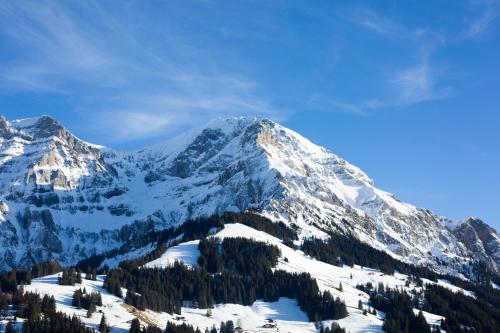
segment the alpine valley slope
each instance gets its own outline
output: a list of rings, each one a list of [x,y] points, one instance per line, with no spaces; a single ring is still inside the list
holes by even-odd
[[[29,266],[42,260],[55,259],[66,265],[74,264],[81,259],[119,246],[131,238],[152,230],[180,224],[188,219],[231,211],[253,211],[296,228],[302,237],[327,237],[325,232],[334,231],[351,234],[374,247],[381,249],[404,261],[432,266],[435,270],[453,274],[470,273],[472,264],[479,261],[498,272],[500,265],[500,239],[495,230],[476,218],[457,222],[448,220],[429,211],[399,201],[393,195],[375,188],[372,180],[359,169],[324,148],[315,145],[298,134],[269,120],[254,118],[218,119],[169,141],[137,152],[125,153],[87,143],[75,137],[53,118],[43,116],[38,118],[8,121],[0,117],[0,270]]]

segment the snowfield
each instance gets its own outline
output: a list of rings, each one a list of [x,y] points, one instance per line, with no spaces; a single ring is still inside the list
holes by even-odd
[[[186,266],[191,267],[196,267],[199,254],[198,245],[200,240],[196,240],[179,244],[168,249],[161,257],[146,264],[145,267],[151,268],[155,267],[157,268],[161,268],[172,265],[175,261],[179,261],[183,262]]]
[[[142,311],[124,303],[123,299],[110,294],[102,288],[104,276],[98,276],[97,281],[83,280],[81,285],[69,286],[59,286],[57,274],[33,280],[31,285],[27,286],[24,290],[56,296],[57,309],[71,315],[75,314],[88,326],[97,327],[103,312],[113,332],[128,332],[131,320],[135,317],[139,318],[143,324],[151,324],[164,328],[168,320],[178,323],[186,322],[202,330],[219,325],[221,321],[232,320],[236,325],[253,332],[268,332],[276,330],[266,330],[262,328],[267,319],[274,319],[280,332],[315,332],[315,326],[299,308],[294,299],[281,298],[276,302],[256,301],[251,307],[234,304],[218,304],[211,311],[211,316],[207,317],[207,309],[183,307],[181,316],[155,312],[150,310]],[[368,308],[369,295],[357,289],[356,285],[370,282],[376,287],[380,282],[389,287],[410,290],[417,287],[413,284],[405,288],[407,276],[402,274],[386,275],[378,270],[357,266],[351,267],[347,266],[339,267],[320,262],[307,256],[301,251],[287,247],[278,239],[265,233],[241,224],[226,224],[224,228],[213,236],[219,238],[244,237],[276,246],[282,251],[276,269],[292,272],[306,272],[316,279],[320,290],[326,290],[345,301],[349,313],[348,317],[335,321],[348,332],[382,332],[384,313],[379,311],[376,315],[369,314],[365,315],[358,308],[358,300],[362,301],[364,308]],[[179,244],[168,248],[161,257],[146,264],[145,267],[165,267],[171,265],[176,261],[181,261],[191,267],[195,267],[199,256],[198,245],[199,240]],[[87,292],[101,291],[103,304],[91,318],[86,318],[86,309],[78,310],[71,305],[73,292],[80,288],[85,288]],[[439,280],[438,284],[455,292],[461,292],[472,297],[473,293],[459,288],[444,280]],[[442,317],[431,313],[423,312],[429,324],[438,325]],[[325,321],[324,325],[330,325],[332,321]],[[434,283],[426,279],[424,283]]]

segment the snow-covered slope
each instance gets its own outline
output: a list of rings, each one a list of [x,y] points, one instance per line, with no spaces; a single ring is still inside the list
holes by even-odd
[[[231,320],[236,324],[251,332],[277,332],[276,328],[272,329],[262,329],[267,319],[274,319],[280,332],[316,332],[315,326],[300,309],[294,299],[281,298],[276,302],[266,302],[259,300],[250,306],[231,304],[217,304],[211,311],[211,316],[207,316],[207,309],[183,307],[180,316],[148,310],[142,311],[124,303],[123,299],[110,294],[102,288],[103,276],[98,276],[97,282],[83,279],[82,285],[68,286],[59,286],[57,282],[57,274],[33,280],[31,285],[25,286],[25,290],[55,296],[57,303],[57,309],[71,315],[76,314],[87,326],[96,327],[102,316],[101,312],[105,314],[113,333],[127,331],[132,318],[138,317],[144,325],[152,324],[159,327],[165,327],[167,320],[178,324],[186,322],[203,330],[224,321]],[[387,275],[378,270],[356,265],[339,267],[320,262],[304,255],[301,251],[288,247],[280,240],[263,232],[241,224],[226,224],[224,229],[213,236],[220,239],[242,237],[276,246],[282,252],[275,269],[295,273],[308,272],[317,282],[320,290],[327,290],[337,297],[345,301],[349,315],[345,318],[335,321],[349,332],[382,332],[384,313],[380,311],[375,315],[370,313],[365,314],[357,307],[360,299],[364,308],[369,309],[369,295],[355,287],[369,283],[377,287],[381,282],[387,287],[407,290],[409,292],[413,290],[420,291],[423,287],[418,287],[404,274]],[[192,266],[196,265],[199,254],[197,246],[199,240],[194,240],[171,247],[160,258],[146,264],[147,267],[164,267],[172,264],[177,260]],[[88,292],[97,291],[102,293],[103,306],[98,308],[91,318],[86,318],[86,311],[71,306],[73,291],[84,287]],[[438,284],[453,291],[474,297],[473,293],[455,286],[441,279]],[[427,312],[423,314],[429,323],[439,325],[440,316]],[[323,325],[330,325],[331,321],[325,321]],[[425,279],[425,283],[435,283]]]
[[[348,233],[403,260],[430,265],[437,269],[445,269],[457,273],[464,263],[476,258],[486,261],[492,268],[498,269],[498,260],[489,252],[480,253],[447,228],[448,220],[430,212],[399,201],[392,195],[376,188],[373,181],[359,169],[326,149],[315,145],[298,134],[269,120],[253,118],[218,119],[171,140],[137,152],[123,153],[86,143],[75,137],[51,117],[11,121],[0,119],[0,212],[3,262],[1,269],[29,264],[47,258],[54,258],[68,265],[90,254],[118,246],[132,233],[137,235],[146,230],[180,224],[188,219],[231,211],[255,211],[265,216],[297,227],[302,237],[313,235],[323,237],[328,230]],[[120,232],[119,228],[133,223],[133,227]],[[446,268],[438,263],[447,262]]]

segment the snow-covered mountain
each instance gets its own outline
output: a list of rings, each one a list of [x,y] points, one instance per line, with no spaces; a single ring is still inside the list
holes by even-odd
[[[255,211],[274,220],[280,220],[297,228],[302,237],[325,236],[325,230],[350,233],[373,246],[385,250],[404,261],[432,265],[436,269],[457,273],[463,269],[463,265],[477,258],[498,271],[500,265],[499,238],[495,230],[482,223],[459,223],[448,220],[429,211],[399,201],[392,195],[376,188],[373,181],[359,169],[324,148],[315,145],[298,134],[269,120],[253,118],[218,119],[169,141],[137,152],[123,153],[87,143],[75,137],[54,119],[44,116],[40,118],[10,121],[0,118],[0,247],[1,269],[28,265],[51,257],[69,265],[89,255],[119,246],[131,234],[182,223],[188,219],[230,211]]]

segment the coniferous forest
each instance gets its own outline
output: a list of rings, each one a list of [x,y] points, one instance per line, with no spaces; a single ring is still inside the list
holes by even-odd
[[[345,304],[327,292],[321,293],[315,280],[307,273],[295,274],[273,270],[281,254],[277,247],[245,238],[226,238],[221,240],[208,235],[230,223],[241,223],[283,239],[287,245],[294,247],[293,241],[297,239],[295,230],[282,223],[275,223],[256,215],[231,213],[216,217],[197,219],[177,228],[151,233],[147,237],[158,241],[156,249],[145,256],[121,262],[116,269],[106,271],[105,287],[112,293],[125,298],[125,302],[138,308],[179,314],[184,301],[189,301],[201,308],[209,308],[218,303],[235,303],[249,306],[256,300],[275,301],[281,297],[294,298],[311,321],[344,318],[347,314]],[[370,294],[370,305],[373,311],[382,311],[386,314],[383,327],[386,332],[423,333],[432,331],[422,314],[413,310],[419,309],[446,317],[441,323],[441,328],[449,332],[497,332],[500,325],[500,291],[491,287],[488,281],[496,281],[497,276],[479,266],[479,283],[474,283],[451,276],[444,276],[425,268],[401,262],[347,235],[331,234],[328,241],[313,239],[305,240],[301,248],[305,253],[319,260],[338,265],[351,265],[356,264],[380,269],[388,275],[396,271],[408,274],[418,285],[423,286],[422,278],[433,280],[446,279],[457,286],[473,292],[476,297],[472,298],[436,285],[426,285],[423,292],[412,294],[382,286],[375,288],[369,284],[358,288]],[[23,293],[21,285],[30,283],[32,278],[61,272],[59,283],[63,285],[73,285],[81,283],[80,268],[86,273],[86,278],[95,280],[98,267],[94,265],[105,259],[107,255],[94,256],[77,268],[63,268],[55,261],[40,262],[30,270],[16,270],[0,275],[0,311],[4,317],[13,311],[17,317],[27,319],[26,332],[92,332],[76,318],[70,318],[56,311],[54,297]],[[146,263],[161,256],[169,246],[192,239],[200,239],[198,247],[199,251],[198,268],[192,269],[178,263],[164,269],[141,267]],[[86,309],[90,316],[102,302],[100,294],[78,289],[73,296],[73,306]],[[134,326],[133,321],[131,331],[145,333],[182,332],[199,332],[196,328],[186,325],[169,324],[164,328]],[[320,332],[343,333],[341,327],[333,326],[319,328]],[[99,326],[101,332],[107,331],[105,317]],[[230,324],[222,323],[220,327],[226,332]],[[121,295],[121,287],[129,289],[126,295]],[[170,237],[179,237],[174,243]],[[217,332],[215,327],[208,332]]]
[[[42,298],[37,294],[23,292],[22,288],[13,291],[9,288],[0,290],[0,309],[2,317],[6,317],[9,311],[14,311],[14,316],[18,318],[25,318],[23,326],[22,333],[95,333],[95,331],[84,326],[78,318],[74,317],[69,317],[62,313],[56,311],[56,302],[53,296],[44,295]],[[12,329],[12,322],[9,322],[6,329]],[[10,310],[9,305],[13,305]],[[15,282],[20,284],[20,281]]]
[[[370,302],[373,307],[379,311],[383,311],[386,315],[383,327],[384,331],[390,333],[430,333],[431,330],[424,317],[421,311],[417,314],[414,313],[415,303],[413,297],[405,292],[388,288],[384,288],[383,290],[373,291],[370,292]]]
[[[163,330],[155,326],[151,325],[142,328],[138,319],[133,319],[130,327],[129,333],[202,333],[201,330],[185,323],[179,324],[179,325],[169,322],[167,324],[165,330]],[[235,324],[230,320],[226,322],[221,322],[218,329],[214,326],[210,329],[206,329],[204,333],[235,333]],[[331,332],[334,333],[344,333],[339,331],[337,332]]]
[[[467,332],[471,331],[466,327],[474,328],[474,332],[480,332],[491,333],[498,332],[500,327],[500,307],[496,304],[492,304],[476,294],[476,298],[468,297],[460,293],[455,293],[445,288],[435,285],[427,285],[424,294],[426,301],[423,310],[434,313],[446,317],[446,320],[442,324],[442,328],[448,332]],[[496,301],[500,300],[499,296],[500,292],[498,290],[491,292],[497,294]],[[489,299],[494,301],[494,298]]]
[[[385,252],[375,249],[353,237],[335,233],[330,233],[327,241],[312,238],[304,241],[301,248],[305,253],[321,261],[335,265],[344,264],[350,266],[355,264],[366,267],[378,269],[387,274],[392,274],[396,271],[404,274],[417,276],[435,281],[439,275],[429,269],[405,263],[395,259]],[[338,258],[341,259],[340,263]]]
[[[328,292],[321,293],[315,280],[305,273],[299,274],[292,274],[282,271],[274,271],[270,269],[276,264],[280,253],[276,247],[242,238],[219,240],[211,238],[201,240],[199,246],[201,255],[199,259],[201,268],[191,269],[179,263],[164,269],[135,267],[129,263],[123,263],[120,268],[112,270],[106,277],[105,286],[111,292],[118,291],[122,287],[127,288],[126,302],[140,309],[148,308],[157,311],[165,311],[171,313],[180,313],[183,300],[197,302],[200,308],[208,308],[217,303],[233,303],[251,306],[258,298],[267,301],[276,301],[281,297],[295,298],[301,308],[308,316],[311,321],[344,318],[347,314],[346,306],[340,299],[336,299]]]

